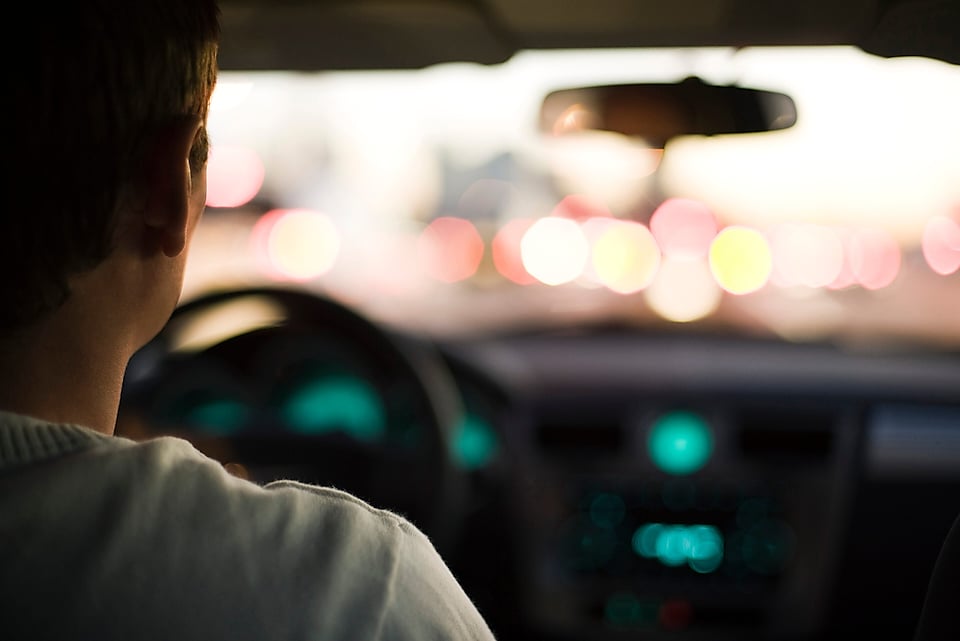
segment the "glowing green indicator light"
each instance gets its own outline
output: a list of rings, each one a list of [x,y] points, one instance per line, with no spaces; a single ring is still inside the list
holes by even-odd
[[[657,554],[657,543],[664,529],[663,524],[654,523],[643,526],[637,529],[632,540],[632,545],[635,552],[639,555],[646,558],[656,558]]]
[[[685,564],[695,571],[703,574],[712,572],[719,568],[724,558],[724,547],[723,538],[717,527],[710,525],[668,525],[656,523],[649,523],[638,528],[632,538],[632,546],[635,553],[644,558],[655,559],[664,565],[671,567],[678,567]]]
[[[675,567],[682,565],[686,562],[692,546],[692,542],[685,527],[679,526],[673,526],[665,529],[658,538],[656,545],[657,558],[665,565]]]
[[[472,414],[467,414],[455,428],[450,445],[454,459],[462,468],[470,470],[478,469],[487,465],[495,455],[498,449],[498,441],[493,429],[487,422]]]
[[[689,474],[703,468],[713,451],[713,437],[707,422],[693,412],[677,411],[662,415],[654,424],[648,436],[648,448],[652,461],[662,470],[670,474],[679,475]]]
[[[373,441],[384,435],[386,422],[385,412],[376,391],[364,381],[350,377],[330,377],[311,381],[299,387],[286,401],[283,407],[284,418],[297,430],[306,433],[317,434],[341,430],[361,441]]]
[[[213,399],[201,403],[188,410],[185,418],[188,423],[208,432],[218,434],[230,434],[242,429],[248,419],[249,413],[248,408],[239,402],[226,399]]]

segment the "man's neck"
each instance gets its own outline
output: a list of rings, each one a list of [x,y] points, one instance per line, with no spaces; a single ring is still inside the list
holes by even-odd
[[[124,373],[130,353],[115,325],[69,302],[66,306],[35,326],[0,335],[0,408],[51,422],[78,424],[111,435],[115,427]]]

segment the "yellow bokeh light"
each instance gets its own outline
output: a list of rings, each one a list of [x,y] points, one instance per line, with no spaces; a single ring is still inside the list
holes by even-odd
[[[754,292],[762,288],[769,280],[772,270],[772,255],[768,242],[759,231],[748,227],[734,226],[725,229],[716,237],[710,247],[709,256],[710,268],[717,283],[726,291],[732,294],[741,295]]]
[[[617,221],[609,224],[593,244],[593,266],[599,280],[612,291],[623,294],[630,294],[646,288],[652,281],[660,264],[661,255],[660,250],[651,232],[643,224],[626,221]]]
[[[332,268],[340,249],[340,235],[332,220],[320,212],[298,209],[284,211],[273,223],[267,236],[266,249],[270,264],[279,277],[299,281],[307,280],[323,275]]]
[[[524,267],[529,274],[546,285],[560,285],[573,281],[581,275],[588,260],[589,248],[587,240],[577,222],[567,219],[554,217],[540,218],[525,233],[521,242],[521,256]]]

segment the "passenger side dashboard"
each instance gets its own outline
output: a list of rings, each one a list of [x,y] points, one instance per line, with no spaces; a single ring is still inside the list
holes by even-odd
[[[443,347],[462,381],[468,369],[505,393],[509,402],[496,420],[507,458],[505,484],[516,566],[517,596],[527,632],[542,639],[827,639],[873,628],[876,638],[909,638],[941,540],[960,507],[960,362],[955,356],[854,352],[831,346],[737,339],[600,331],[531,334],[457,342]],[[920,481],[925,489],[910,498],[912,540],[894,516],[866,508],[880,496],[898,496]],[[906,537],[898,550],[883,547],[890,536]],[[879,613],[873,605],[896,598],[896,606]],[[911,567],[909,585],[895,574]]]

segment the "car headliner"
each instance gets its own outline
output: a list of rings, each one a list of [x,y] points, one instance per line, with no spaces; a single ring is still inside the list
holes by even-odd
[[[922,55],[960,65],[960,50],[952,26],[960,23],[960,3],[950,0],[614,0],[221,0],[224,36],[220,62],[222,70],[286,70],[297,71],[418,68],[445,62],[500,63],[520,50],[570,48],[631,47],[855,45],[883,57]]]

